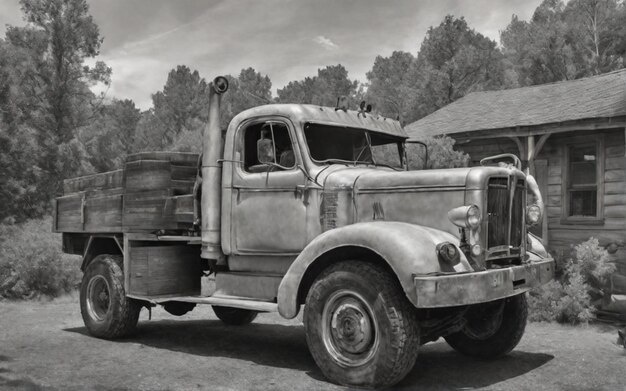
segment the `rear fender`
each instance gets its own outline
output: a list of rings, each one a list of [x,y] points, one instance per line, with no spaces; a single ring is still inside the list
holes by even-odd
[[[377,221],[358,223],[327,231],[317,237],[306,247],[289,268],[279,287],[277,300],[279,313],[286,318],[292,318],[297,315],[312,282],[319,273],[331,263],[348,259],[357,259],[365,253],[374,254],[376,259],[384,263],[392,270],[410,302],[415,305],[417,301],[413,279],[414,275],[440,272],[441,270],[436,251],[436,244],[447,241],[459,246],[459,239],[450,234],[436,229],[406,223]],[[463,267],[467,270],[472,270],[463,253],[459,250]],[[329,259],[328,254],[342,254]]]

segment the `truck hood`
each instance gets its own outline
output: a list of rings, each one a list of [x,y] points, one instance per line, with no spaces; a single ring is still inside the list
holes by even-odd
[[[428,187],[437,187],[435,188],[465,186],[467,176],[472,168],[441,169],[416,171],[397,171],[386,168],[332,166],[321,172],[318,182],[323,183],[325,189],[330,190],[337,189],[353,189],[358,192],[373,190],[394,192],[399,190],[418,189]]]
[[[477,167],[412,171],[395,171],[391,169],[378,167],[349,167],[338,165],[324,168],[318,175],[318,182],[324,185],[324,193],[338,193],[338,213],[345,216],[339,225],[378,220],[406,222],[438,229],[459,236],[459,229],[448,220],[447,214],[451,209],[468,204],[481,205],[475,194],[486,186],[487,178],[494,176],[508,176],[518,170],[508,167]]]

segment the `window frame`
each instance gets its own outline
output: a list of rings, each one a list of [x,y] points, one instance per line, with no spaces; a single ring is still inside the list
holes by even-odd
[[[299,149],[294,128],[292,123],[288,118],[277,116],[270,116],[266,117],[256,117],[244,122],[238,127],[236,135],[235,154],[241,162],[236,167],[239,176],[262,175],[269,175],[279,173],[299,171],[300,160]],[[245,167],[246,152],[245,149],[245,131],[251,126],[269,122],[281,124],[285,126],[287,130],[294,154],[294,166],[284,170],[270,170],[267,172],[257,173],[248,171]]]
[[[592,136],[580,138],[567,142],[562,146],[561,167],[562,172],[561,203],[561,224],[568,225],[604,225],[604,173],[605,159],[604,134],[597,134]],[[591,145],[595,145],[596,155],[596,181],[595,185],[596,191],[596,216],[570,216],[570,192],[577,190],[571,186],[571,152],[572,148]]]

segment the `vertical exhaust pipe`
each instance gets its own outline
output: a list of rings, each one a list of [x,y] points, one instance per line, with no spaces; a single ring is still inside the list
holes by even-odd
[[[219,260],[223,258],[221,243],[221,168],[218,160],[222,158],[223,148],[223,141],[220,126],[220,107],[221,95],[228,90],[228,81],[225,77],[217,76],[209,86],[209,107],[208,122],[204,130],[202,145],[202,166],[201,171],[202,175],[201,214],[201,237],[202,247],[201,258]]]

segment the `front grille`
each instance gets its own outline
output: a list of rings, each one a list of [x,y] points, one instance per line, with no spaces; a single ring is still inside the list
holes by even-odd
[[[489,181],[487,199],[488,227],[488,240],[487,244],[489,249],[496,247],[503,246],[517,248],[522,244],[523,229],[524,197],[525,187],[522,179],[511,178],[511,183],[515,183],[515,189],[511,201],[511,195],[509,178],[491,178]]]

